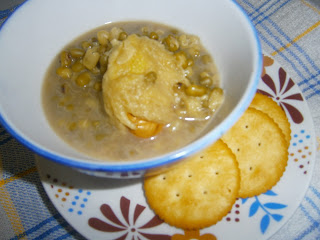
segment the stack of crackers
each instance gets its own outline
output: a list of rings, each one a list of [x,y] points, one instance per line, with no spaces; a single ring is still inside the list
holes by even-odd
[[[256,196],[269,190],[279,181],[287,166],[288,152],[291,136],[290,124],[282,108],[270,98],[264,95],[257,93],[249,107],[235,125],[220,139],[204,151],[176,165],[167,171],[161,174],[145,178],[144,183],[145,195],[150,206],[161,219],[170,225],[187,230],[204,228],[215,224],[228,214],[237,198],[246,198]]]

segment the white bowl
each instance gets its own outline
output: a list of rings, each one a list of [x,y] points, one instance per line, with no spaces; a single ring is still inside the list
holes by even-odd
[[[80,0],[29,0],[17,9],[6,21],[2,26],[0,34],[0,122],[15,138],[39,155],[57,162],[97,176],[116,177],[140,177],[147,171],[164,167],[197,152],[211,144],[223,135],[238,119],[249,105],[255,93],[260,76],[262,63],[262,54],[256,30],[243,10],[234,1],[228,0],[185,0],[181,1],[163,0],[159,1],[141,0],[96,0],[92,1]],[[44,76],[49,65],[58,52],[68,43],[76,37],[94,28],[110,22],[133,20],[148,20],[174,26],[188,33],[198,35],[204,45],[214,58],[218,69],[221,75],[222,86],[226,94],[226,100],[219,111],[199,138],[187,146],[170,153],[141,161],[125,162],[100,162],[93,160],[79,152],[69,146],[57,136],[49,125],[42,108],[41,93]]]

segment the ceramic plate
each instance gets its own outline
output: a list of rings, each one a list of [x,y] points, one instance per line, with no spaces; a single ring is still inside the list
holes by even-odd
[[[145,198],[141,179],[127,179],[115,180],[92,177],[70,169],[37,156],[37,163],[42,183],[49,197],[62,216],[81,234],[88,239],[140,240],[147,239],[153,240],[214,239],[224,240],[231,239],[267,239],[279,230],[293,214],[302,200],[309,185],[315,160],[316,149],[315,144],[315,133],[311,116],[306,102],[298,87],[282,67],[269,56],[264,56],[264,74],[259,84],[258,91],[271,97],[284,109],[291,124],[292,135],[289,151],[288,165],[282,178],[274,188],[267,192],[258,196],[246,199],[238,199],[229,213],[216,225],[197,231],[186,231],[172,227],[158,219],[148,205]]]

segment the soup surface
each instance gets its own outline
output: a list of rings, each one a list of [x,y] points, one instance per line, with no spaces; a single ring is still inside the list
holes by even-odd
[[[70,145],[87,155],[100,160],[123,161],[142,159],[166,153],[186,145],[196,139],[219,107],[223,100],[223,91],[220,87],[219,75],[212,58],[200,42],[197,36],[187,34],[169,26],[148,22],[121,22],[107,24],[98,28],[79,37],[66,46],[56,57],[49,68],[45,78],[42,95],[44,108],[48,121],[56,133]]]

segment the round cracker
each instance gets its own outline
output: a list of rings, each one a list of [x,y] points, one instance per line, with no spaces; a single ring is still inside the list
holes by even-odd
[[[222,138],[222,139],[231,149],[234,153],[239,164],[241,181],[240,184],[239,197],[244,198],[255,196],[270,190],[280,179],[284,172],[287,164],[288,155],[287,144],[284,136],[281,130],[271,117],[261,111],[249,107],[239,120]]]
[[[283,110],[278,104],[269,97],[260,93],[256,93],[256,94],[250,106],[263,112],[267,114],[278,124],[280,128],[283,132],[285,136],[285,138],[287,142],[287,146],[289,146],[290,145],[291,135],[290,123],[289,122],[285,112]]]
[[[150,206],[159,217],[169,224],[176,227],[184,229],[198,229],[210,226],[216,223],[224,217],[231,209],[238,195],[240,178],[240,173],[235,156],[225,143],[219,140],[215,144],[199,154],[178,164],[168,171],[159,175],[146,178],[144,182],[145,195]]]

